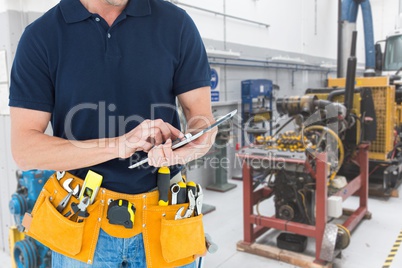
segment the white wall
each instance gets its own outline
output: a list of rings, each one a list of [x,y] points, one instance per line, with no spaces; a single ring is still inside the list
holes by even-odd
[[[2,0],[8,3],[8,10],[13,10],[29,12],[42,12],[46,11],[61,1],[58,0]]]
[[[265,0],[255,1],[251,0],[243,1],[228,1],[222,0],[212,1],[190,0],[182,0],[180,2],[216,11],[223,12],[224,1],[226,6],[226,14],[240,17],[264,23],[271,25],[268,29],[264,27],[228,18],[226,22],[226,41],[229,42],[299,53],[315,56],[331,58],[335,59],[336,55],[337,23],[337,1],[296,0],[278,1],[269,1]],[[189,8],[183,7],[192,16],[198,27],[203,37],[218,40],[225,41],[223,19],[221,16],[217,16]]]
[[[11,195],[15,192],[17,187],[16,172],[17,168],[11,156],[10,141],[10,120],[9,116],[0,115],[0,232],[0,250],[4,250],[8,252],[8,234],[10,226],[14,225],[14,222],[9,211],[9,203]]]
[[[222,0],[180,0],[180,2],[223,13],[236,16],[271,25],[268,29],[264,27],[228,18],[225,27],[223,17],[183,6],[195,21],[203,38],[279,50],[286,52],[292,52],[325,58],[336,59],[337,43],[337,25],[338,1],[334,0],[323,1],[319,0],[287,0],[283,1],[251,0],[234,1]],[[387,33],[394,29],[399,9],[399,0],[371,0],[374,28],[374,36],[376,40],[383,39]],[[10,9],[25,12],[36,12],[41,13],[46,11],[57,4],[60,0],[0,0],[0,13]],[[359,62],[364,62],[364,48],[361,11],[357,20],[358,38],[357,54]]]
[[[387,34],[393,30],[397,24],[399,8],[399,0],[371,0],[372,11],[373,15],[374,31],[374,35],[376,40],[380,40],[385,38]]]
[[[204,38],[212,39],[234,43],[280,50],[333,59],[337,58],[337,41],[338,1],[334,0],[323,1],[319,0],[291,0],[279,1],[257,0],[229,1],[225,0],[179,0],[183,3],[223,13],[225,3],[226,14],[241,17],[247,19],[269,24],[269,28],[231,19],[226,19],[226,36],[225,34],[223,17],[186,7],[182,7],[191,15]],[[390,32],[394,27],[399,8],[399,0],[370,0],[372,8],[375,40],[383,39],[386,33]],[[364,39],[362,18],[360,9],[357,24],[358,35],[357,54],[359,62],[364,62]]]
[[[3,12],[5,12],[7,9],[7,0],[0,0],[0,13]]]

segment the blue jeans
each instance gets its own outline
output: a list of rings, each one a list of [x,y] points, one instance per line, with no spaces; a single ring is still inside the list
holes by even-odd
[[[143,268],[147,268],[142,234],[140,234],[128,239],[118,238],[110,236],[101,229],[100,231],[94,258],[93,264],[91,265],[69,258],[56,252],[52,252],[52,267],[55,268]],[[180,268],[196,268],[196,262],[191,263]]]

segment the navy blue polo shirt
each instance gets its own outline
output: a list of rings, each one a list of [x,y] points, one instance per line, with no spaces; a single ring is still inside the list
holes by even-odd
[[[103,18],[86,10],[79,0],[62,0],[61,2],[27,27],[20,40],[12,68],[9,105],[48,112],[52,114],[51,121],[55,136],[71,140],[85,140],[120,136],[134,128],[145,119],[155,119],[160,118],[180,129],[178,114],[175,107],[175,97],[180,94],[201,87],[210,86],[210,74],[208,61],[201,38],[192,20],[185,11],[168,2],[160,0],[131,0],[110,28]],[[127,193],[138,193],[148,191],[156,186],[156,176],[155,169],[150,167],[128,169],[129,165],[147,155],[142,152],[134,154],[132,159],[115,159],[89,168],[104,176],[103,186],[112,190]],[[84,179],[88,168],[70,171],[76,175]],[[172,170],[172,174],[177,173],[177,169]]]

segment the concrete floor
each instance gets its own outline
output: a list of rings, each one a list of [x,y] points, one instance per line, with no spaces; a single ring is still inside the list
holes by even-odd
[[[236,243],[243,239],[243,216],[242,211],[243,207],[242,198],[242,183],[239,181],[229,181],[238,184],[236,188],[225,193],[221,193],[209,191],[205,191],[205,203],[209,203],[216,206],[216,211],[206,215],[204,219],[205,230],[219,246],[219,251],[215,254],[209,254],[205,259],[205,267],[212,268],[217,267],[221,268],[246,267],[268,267],[272,268],[279,267],[295,267],[295,266],[274,260],[247,253],[240,252],[236,250]],[[372,214],[372,220],[363,220],[353,232],[350,245],[346,249],[342,251],[342,258],[334,261],[334,267],[348,268],[375,267],[382,267],[390,251],[402,228],[402,190],[399,189],[400,198],[391,198],[387,200],[378,198],[369,198],[369,210]],[[274,206],[272,200],[268,200],[260,203],[260,211],[262,215],[274,215]],[[343,203],[345,208],[355,209],[358,205],[358,201],[357,197],[351,197]],[[402,249],[399,250],[390,267],[395,268],[402,267]],[[274,246],[278,232],[269,234],[261,239]],[[306,252],[314,256],[314,240],[310,238]]]
[[[236,268],[251,267],[255,268],[262,267],[296,267],[285,263],[251,254],[236,251],[236,243],[243,239],[243,218],[242,181],[231,181],[229,183],[235,183],[237,187],[225,193],[204,190],[204,203],[215,206],[216,210],[204,215],[204,224],[205,230],[212,238],[219,248],[217,253],[207,255],[204,259],[204,268]],[[375,198],[369,198],[369,210],[372,214],[372,219],[362,221],[352,234],[351,244],[342,253],[342,258],[334,260],[334,267],[340,268],[382,267],[390,251],[402,228],[402,192],[399,188],[400,197],[387,199]],[[260,211],[262,215],[272,215],[274,211],[272,200],[268,200],[260,203]],[[5,252],[0,252],[0,267],[12,267],[10,258]],[[390,267],[395,268],[402,267],[402,249],[399,250]],[[353,209],[357,206],[358,198],[352,197],[344,202],[344,207]],[[277,233],[268,234],[262,239],[275,246],[275,238]],[[306,252],[314,255],[314,242],[310,238]]]

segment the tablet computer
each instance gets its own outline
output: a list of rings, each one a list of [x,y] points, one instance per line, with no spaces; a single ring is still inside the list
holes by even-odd
[[[231,118],[237,113],[237,109],[219,118],[216,122],[205,128],[193,135],[191,133],[187,133],[183,139],[178,141],[173,142],[172,147],[173,151],[174,150],[183,146],[198,138],[215,127],[219,126],[221,124]],[[148,162],[148,158],[146,158],[128,167],[131,169],[135,168],[139,166]]]

